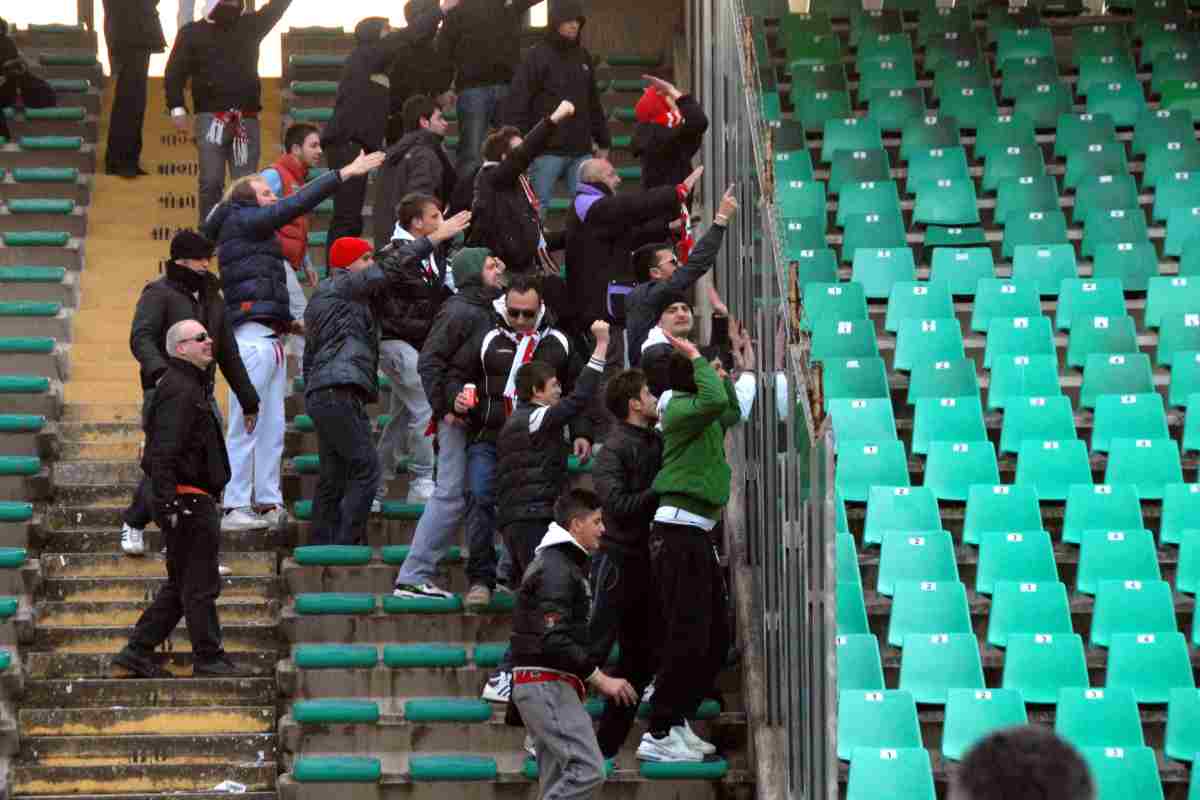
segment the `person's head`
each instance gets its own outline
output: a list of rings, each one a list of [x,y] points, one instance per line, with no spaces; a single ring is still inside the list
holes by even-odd
[[[435,231],[443,223],[443,215],[440,203],[437,199],[430,195],[422,193],[409,193],[403,197],[397,207],[397,220],[402,227],[415,237],[427,236]]]
[[[535,360],[523,364],[518,370],[516,376],[516,389],[519,400],[543,406],[553,406],[561,399],[562,389],[554,368],[543,362]]]
[[[621,179],[611,162],[605,159],[594,158],[584,161],[579,168],[579,182],[603,185],[615,192],[621,183]]]
[[[573,42],[578,40],[580,31],[586,20],[582,3],[577,0],[557,0],[551,6],[549,22],[550,26],[562,39]]]
[[[241,15],[244,9],[243,0],[207,0],[205,18],[217,25],[223,27],[231,26]]]
[[[404,6],[403,12],[407,24],[411,26],[416,22],[419,17],[431,10],[437,4],[437,0],[409,0]]]
[[[679,265],[673,246],[666,242],[657,242],[641,246],[633,252],[632,257],[635,279],[640,283],[655,281],[668,280],[674,273]]]
[[[676,337],[685,337],[692,332],[694,321],[691,305],[682,294],[677,292],[667,292],[660,299],[656,309],[658,325],[664,331]]]
[[[492,255],[486,247],[463,248],[455,256],[452,263],[452,268],[456,284],[460,289],[474,282],[478,282],[489,288],[497,289],[501,287],[506,266],[502,260]]]
[[[207,368],[213,359],[213,350],[212,341],[203,325],[196,320],[188,319],[173,324],[167,331],[165,342],[165,349],[168,355],[188,362],[202,369]]]
[[[669,390],[680,393],[695,394],[698,390],[695,380],[694,368],[686,356],[675,350],[671,350],[667,357],[665,368],[665,379],[662,386],[663,390]]]
[[[391,32],[390,21],[384,17],[368,17],[361,20],[355,27],[354,34],[356,42],[360,44],[371,44],[386,36]]]
[[[1027,798],[1062,800],[1095,800],[1096,789],[1086,763],[1076,750],[1047,727],[1028,725],[996,731],[974,745],[963,758],[951,782],[949,800],[1020,800]]]
[[[502,161],[523,142],[520,130],[513,126],[504,126],[488,135],[484,142],[481,153],[485,161],[498,162]]]
[[[505,292],[505,305],[506,321],[512,330],[521,334],[532,333],[535,329],[538,318],[542,308],[541,288],[540,283],[535,276],[522,273],[512,275]]]
[[[442,115],[441,109],[434,99],[426,95],[420,94],[413,96],[406,100],[402,108],[402,114],[405,132],[411,132],[421,129],[425,129],[438,136],[444,136],[448,128],[448,124]]]
[[[677,102],[668,94],[660,93],[655,87],[651,86],[646,88],[642,96],[635,105],[635,119],[640,123],[652,123],[662,120],[664,116],[677,109]]]
[[[263,207],[275,204],[279,200],[268,184],[258,173],[240,178],[233,182],[227,191],[224,200],[229,201],[236,205],[243,205]]]
[[[339,237],[331,246],[329,256],[329,266],[334,269],[342,269],[352,272],[359,272],[369,267],[374,261],[374,253],[371,244],[364,239],[353,237]]]
[[[570,533],[577,543],[590,553],[595,553],[605,532],[600,500],[594,492],[583,489],[572,489],[561,495],[555,504],[554,511],[555,522]]]
[[[641,369],[631,368],[617,374],[607,383],[605,400],[607,409],[618,419],[639,427],[648,427],[658,419],[657,399],[650,391],[646,375]]]
[[[194,272],[201,273],[208,271],[214,251],[214,244],[203,236],[190,229],[184,229],[175,234],[170,243],[170,260],[175,263]]]
[[[286,152],[294,157],[309,168],[315,167],[319,164],[322,154],[319,129],[310,123],[295,123],[286,130],[284,137],[284,148]]]

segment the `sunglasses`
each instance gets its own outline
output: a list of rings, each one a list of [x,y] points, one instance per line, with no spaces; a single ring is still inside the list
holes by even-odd
[[[181,341],[187,342],[191,342],[202,343],[210,339],[208,332],[202,332],[192,337],[189,337]]]
[[[508,311],[509,316],[515,319],[527,319],[532,320],[536,318],[538,313],[536,309],[531,310],[525,309],[515,309],[509,308]]]

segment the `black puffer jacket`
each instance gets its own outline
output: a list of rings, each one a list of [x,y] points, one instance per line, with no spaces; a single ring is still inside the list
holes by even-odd
[[[524,402],[519,404],[501,430],[497,440],[497,527],[501,527],[515,521],[552,519],[555,502],[566,488],[568,482],[567,461],[572,449],[563,434],[565,428],[574,418],[582,416],[599,386],[604,364],[589,360],[588,365],[581,371],[573,391],[551,408]]]
[[[329,277],[322,281],[309,301],[305,314],[306,340],[303,362],[305,395],[318,390],[338,386],[357,388],[372,402],[378,398],[377,382],[379,329],[370,307],[371,298],[380,294],[398,291],[410,270],[418,268],[419,262],[432,252],[433,246],[426,237],[416,241],[404,256],[380,262],[360,272],[354,273],[340,269],[331,269]]]
[[[564,529],[555,524],[550,526],[523,578],[517,594],[512,620],[511,646],[514,666],[553,669],[572,674],[585,681],[599,666],[588,650],[588,624],[591,602],[591,590],[588,580],[589,556]]]
[[[192,319],[199,321],[213,339],[214,360],[207,371],[210,388],[218,365],[246,414],[256,414],[259,406],[258,395],[248,376],[241,358],[219,289],[219,279],[210,273],[200,275],[169,261],[165,276],[146,285],[135,309],[130,338],[131,350],[139,363],[142,390],[153,388],[158,380],[168,370],[169,362],[165,349],[165,333],[177,322]]]
[[[501,290],[483,285],[480,275],[474,274],[457,281],[458,293],[447,299],[436,315],[418,359],[418,370],[424,391],[433,411],[433,419],[438,420],[453,411],[455,398],[466,382],[454,367],[459,351],[477,336],[492,327],[494,316],[493,302],[499,295]]]
[[[444,302],[453,294],[445,284],[444,275],[448,265],[434,249],[432,257],[436,259],[438,270],[435,274],[425,269],[425,260],[415,261],[408,257],[419,240],[407,239],[394,239],[379,254],[379,264],[386,270],[397,271],[399,281],[392,290],[381,295],[372,302],[381,330],[381,339],[405,341],[418,351],[422,348],[438,311]]]
[[[700,104],[690,95],[682,95],[676,104],[683,117],[683,123],[671,129],[651,122],[638,122],[632,140],[632,153],[640,158],[642,170],[641,184],[644,190],[666,185],[673,186],[682,182],[693,171],[692,160],[702,144],[709,122]]]
[[[442,137],[422,128],[405,134],[398,143],[387,150],[388,164],[394,167],[394,197],[398,199],[409,193],[418,192],[435,196],[444,206],[449,202],[456,183],[456,171],[445,149]]]
[[[593,141],[599,148],[610,149],[611,138],[595,78],[594,64],[589,53],[580,43],[583,27],[582,5],[574,0],[560,0],[553,4],[545,38],[529,51],[514,74],[506,104],[506,122],[528,133],[539,120],[550,115],[562,100],[569,100],[575,105],[575,114],[558,125],[546,148],[546,152],[561,155],[578,155],[591,153]],[[556,30],[559,23],[574,19],[581,20],[579,37],[573,40],[564,39]]]
[[[654,428],[642,428],[618,420],[610,429],[609,434],[596,457],[593,475],[595,489],[602,503],[605,534],[600,545],[603,550],[614,550],[623,554],[647,556],[647,538],[658,504],[658,494],[651,488],[662,464],[663,440]]]

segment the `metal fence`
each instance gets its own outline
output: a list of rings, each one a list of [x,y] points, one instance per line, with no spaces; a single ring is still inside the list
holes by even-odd
[[[735,182],[741,210],[729,232],[714,279],[731,312],[751,328],[763,369],[753,418],[735,438],[729,455],[735,471],[733,497],[727,513],[727,537],[738,607],[744,680],[759,798],[834,798],[839,788],[835,756],[835,524],[833,500],[832,437],[810,390],[814,384],[804,359],[793,273],[784,259],[774,206],[772,130],[761,112],[763,89],[774,89],[763,19],[788,13],[785,0],[688,0],[687,21],[692,89],[710,116],[710,129],[701,156],[706,169],[701,188],[710,208],[728,185]]]

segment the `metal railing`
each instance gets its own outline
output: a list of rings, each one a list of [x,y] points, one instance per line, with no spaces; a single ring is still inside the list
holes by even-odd
[[[832,437],[810,390],[814,385],[803,356],[792,271],[784,259],[774,206],[772,132],[761,111],[763,89],[773,88],[762,18],[787,14],[787,0],[689,0],[687,21],[691,65],[690,86],[711,119],[701,156],[705,169],[701,190],[710,207],[729,184],[736,184],[741,210],[730,230],[714,279],[733,316],[744,321],[752,332],[763,369],[753,418],[733,437],[729,457],[735,473],[732,498],[726,514],[726,534],[737,611],[743,682],[750,722],[757,795],[763,798],[835,798],[839,787],[835,756],[835,573]]]

